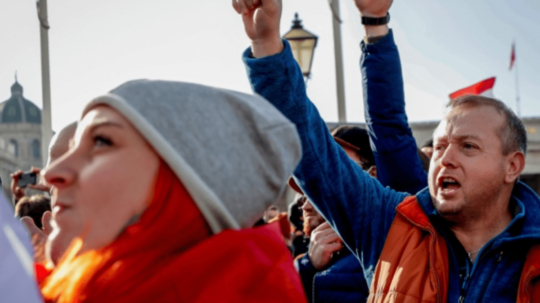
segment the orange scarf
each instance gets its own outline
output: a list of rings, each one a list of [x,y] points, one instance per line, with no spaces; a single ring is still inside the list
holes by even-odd
[[[270,224],[257,229],[227,230],[213,237],[201,213],[179,180],[166,164],[162,163],[158,173],[153,201],[137,223],[130,226],[112,243],[103,249],[75,257],[76,246],[42,284],[42,292],[47,302],[65,303],[71,302],[222,302],[306,302],[299,277],[293,268],[291,256],[283,242],[278,223]]]
[[[136,302],[139,294],[159,291],[163,285],[148,285],[145,281],[151,276],[160,275],[163,281],[174,279],[174,273],[166,269],[171,260],[193,245],[209,237],[211,233],[203,216],[182,184],[166,164],[162,162],[156,178],[153,198],[147,209],[136,223],[128,227],[113,243],[98,251],[90,252],[78,257],[66,258],[45,282],[42,288],[45,299],[52,302],[110,302],[114,294],[126,294],[137,299],[130,302]]]

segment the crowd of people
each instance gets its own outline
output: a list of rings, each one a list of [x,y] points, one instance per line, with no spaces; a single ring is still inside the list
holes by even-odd
[[[233,8],[242,18],[251,45],[242,55],[254,95],[188,83],[141,80],[127,82],[87,103],[78,120],[63,128],[51,142],[47,166],[31,170],[41,176],[39,183],[27,186],[44,194],[26,196],[25,188],[18,185],[23,171],[12,173],[13,209],[3,200],[0,205],[0,302],[468,302],[540,302],[540,197],[518,179],[524,167],[528,141],[522,121],[500,100],[470,94],[450,101],[447,112],[430,140],[419,150],[408,124],[400,59],[388,21],[392,0],[355,0],[365,31],[360,62],[363,89],[366,127],[342,126],[330,131],[307,95],[303,76],[287,41],[280,37],[281,0],[232,0]],[[288,187],[297,193],[285,213],[278,208]]]

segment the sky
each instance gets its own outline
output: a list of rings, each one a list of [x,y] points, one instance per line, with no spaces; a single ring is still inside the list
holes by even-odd
[[[234,11],[230,0],[209,0],[189,1],[167,0],[94,0],[90,1],[48,0],[53,130],[57,130],[79,118],[82,109],[87,102],[129,80],[142,78],[186,81],[252,93],[240,55],[249,45],[240,16]],[[515,71],[509,71],[511,45],[515,40],[518,66],[522,117],[540,116],[540,21],[540,1],[466,0],[441,1],[429,0],[395,0],[390,11],[392,28],[400,53],[405,84],[406,108],[410,121],[433,121],[442,118],[449,93],[496,75],[494,95],[515,110],[516,90]],[[24,89],[24,96],[41,107],[41,72],[39,28],[35,0],[0,0],[0,100],[8,100],[15,73]],[[328,0],[284,0],[281,27],[282,35],[290,29],[296,11],[305,28],[319,37],[315,52],[311,78],[307,84],[307,93],[327,122],[337,121],[337,113],[332,18]],[[347,122],[364,122],[361,80],[359,65],[360,51],[359,44],[364,35],[358,12],[352,0],[339,0],[341,9],[343,53]]]

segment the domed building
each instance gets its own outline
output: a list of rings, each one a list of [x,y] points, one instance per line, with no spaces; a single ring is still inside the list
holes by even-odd
[[[23,93],[23,88],[16,79],[14,84],[11,87],[11,97],[0,104],[0,175],[2,179],[2,186],[7,196],[11,197],[10,186],[11,179],[10,174],[20,169],[27,172],[32,166],[38,167],[42,167],[41,146],[41,110],[32,102],[24,98]]]

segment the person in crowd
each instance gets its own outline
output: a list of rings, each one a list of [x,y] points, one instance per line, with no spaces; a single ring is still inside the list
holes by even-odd
[[[242,14],[246,32],[253,43],[243,56],[253,89],[267,99],[296,124],[302,143],[303,157],[294,174],[299,186],[343,241],[361,261],[370,287],[368,302],[388,300],[396,302],[418,301],[441,302],[475,301],[498,302],[536,302],[540,296],[540,272],[534,270],[540,266],[540,198],[517,178],[525,166],[526,134],[522,122],[501,101],[480,96],[466,96],[450,102],[448,111],[434,134],[434,151],[428,176],[429,187],[413,196],[386,188],[355,167],[331,137],[315,107],[305,96],[302,74],[294,60],[288,42],[280,40],[279,27],[281,0],[243,1],[233,1],[236,10]],[[362,43],[363,65],[367,74],[376,73],[380,79],[379,86],[389,88],[402,85],[393,81],[396,72],[401,73],[397,49],[387,25],[365,25],[368,43]],[[366,23],[387,23],[391,1],[355,0],[356,4]],[[380,70],[366,68],[375,61],[381,61],[386,67]],[[403,141],[413,140],[412,135],[404,133]],[[384,133],[375,135],[385,144]],[[402,117],[397,123],[405,124]]]
[[[50,198],[43,195],[33,195],[29,197],[24,197],[16,204],[15,211],[15,217],[21,218],[24,217],[30,217],[33,221],[36,226],[41,229],[43,228],[42,218],[47,211],[51,212],[51,205]]]
[[[65,126],[59,133],[53,136],[49,145],[49,155],[48,159],[47,166],[66,153],[69,149],[70,142],[73,138],[75,134],[78,125],[77,121],[74,121]]]
[[[431,159],[431,158],[433,154],[433,139],[428,139],[421,148],[421,150],[425,155]]]
[[[305,233],[303,231],[304,221],[302,211],[302,207],[306,200],[305,196],[299,193],[297,193],[293,202],[289,205],[288,212],[288,218],[292,228],[291,243],[291,250],[294,258],[295,257],[306,252],[308,248],[309,242],[309,238],[305,237]]]
[[[294,126],[273,107],[260,97],[197,85],[177,82],[139,80],[129,82],[92,101],[85,107],[70,150],[47,167],[43,173],[46,182],[52,186],[53,232],[60,238],[76,239],[61,261],[41,283],[42,292],[47,302],[261,302],[305,302],[300,280],[292,265],[292,259],[275,224],[269,224],[253,229],[248,228],[282,195],[288,177],[300,159],[300,143]],[[262,256],[266,262],[257,262]]]
[[[263,216],[263,220],[267,223],[271,221],[273,219],[277,217],[280,213],[279,208],[275,205],[271,205],[265,212]]]
[[[20,218],[20,221],[27,227],[34,249],[33,253],[34,258],[34,262],[38,263],[47,262],[50,255],[47,250],[48,236],[52,232],[51,219],[51,202],[50,198],[43,195],[36,195],[38,194],[28,197],[26,196],[19,200],[15,208],[15,217]]]
[[[338,300],[342,302],[365,302],[369,294],[369,290],[359,261],[351,252],[342,245],[340,238],[310,202],[306,200],[303,209],[306,224],[304,231],[310,240],[309,253],[302,256],[294,262],[299,271],[309,302],[332,302]],[[377,168],[374,155],[371,149],[370,138],[367,131],[359,127],[347,125],[339,127],[332,132],[332,136],[353,162],[372,177],[377,179]],[[410,172],[402,172],[402,176],[409,176]],[[382,170],[383,176],[388,175],[387,171]],[[384,170],[389,167],[382,162]],[[392,169],[397,172],[399,166]],[[398,166],[400,161],[395,161]],[[393,185],[400,186],[397,182]],[[409,159],[401,159],[406,162]],[[372,125],[373,129],[378,126]],[[380,97],[385,95],[380,93]]]

